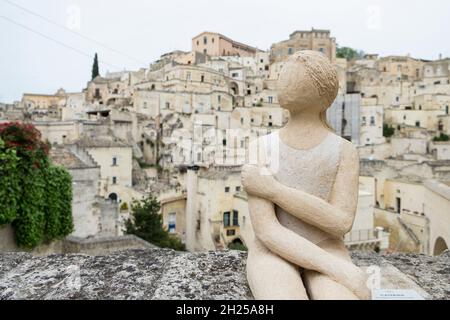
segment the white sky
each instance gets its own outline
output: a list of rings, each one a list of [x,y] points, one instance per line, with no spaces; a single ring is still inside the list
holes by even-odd
[[[91,75],[92,58],[82,55],[78,51],[91,55],[99,52],[101,72],[144,67],[164,53],[177,49],[189,51],[192,37],[205,30],[219,32],[238,41],[264,49],[269,49],[272,43],[287,39],[290,33],[296,30],[315,28],[330,29],[340,46],[349,46],[369,52],[384,55],[409,53],[416,58],[437,59],[439,55],[450,56],[450,1],[446,0],[234,0],[41,0],[0,0],[0,102],[10,102],[20,98],[23,92],[42,93],[54,93],[60,86],[69,91],[79,91],[85,86]],[[113,51],[58,27],[19,8],[7,3],[12,2],[59,24],[73,28],[85,36],[107,45]],[[16,23],[78,50],[74,51],[21,27]]]

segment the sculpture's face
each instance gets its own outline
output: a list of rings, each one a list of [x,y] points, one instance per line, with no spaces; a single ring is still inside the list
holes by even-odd
[[[337,95],[338,87],[338,83],[336,71],[326,57],[316,52],[308,51],[303,51],[295,54],[286,62],[280,74],[277,86],[279,104],[292,113],[309,109],[319,113],[327,109],[332,103]]]

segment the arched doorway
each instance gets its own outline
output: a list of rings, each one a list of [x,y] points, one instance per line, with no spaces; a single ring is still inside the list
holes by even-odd
[[[238,95],[239,93],[239,85],[235,82],[231,82],[230,85],[231,93],[234,95]]]
[[[228,245],[228,249],[233,250],[241,251],[245,251],[249,250],[247,248],[240,238],[236,238]]]
[[[441,237],[440,237],[436,240],[434,248],[434,256],[436,256],[441,255],[444,251],[448,250],[448,248],[447,244],[443,238]]]
[[[108,197],[108,199],[114,203],[117,203],[118,201],[118,195],[115,193],[111,193]]]

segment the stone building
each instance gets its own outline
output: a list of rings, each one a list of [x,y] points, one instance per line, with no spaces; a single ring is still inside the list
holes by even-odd
[[[415,59],[409,56],[388,56],[379,59],[377,63],[378,71],[388,74],[395,77],[400,80],[412,80],[410,81],[418,80],[423,78],[423,74],[425,62],[423,60]]]
[[[192,52],[199,52],[211,56],[254,56],[261,50],[242,43],[236,41],[222,35],[218,33],[208,32],[203,32],[192,39]]]
[[[383,136],[383,131],[384,111],[383,106],[379,105],[377,99],[375,98],[368,99],[364,98],[361,105],[361,120],[360,143],[362,145],[366,145],[381,144],[385,142],[385,138]]]
[[[310,50],[319,51],[326,55],[333,63],[336,58],[336,39],[331,36],[331,32],[328,30],[313,29],[310,31],[296,31],[290,35],[290,39],[273,44],[271,48],[271,63],[281,62],[287,59],[288,57],[296,52],[303,50]]]
[[[132,147],[128,144],[110,136],[103,136],[92,137],[84,135],[79,139],[73,142],[69,147],[77,154],[84,154],[86,159],[90,159],[100,167],[100,188],[99,195],[106,199],[110,199],[113,202],[119,203],[124,202],[130,203],[134,194],[132,187]]]

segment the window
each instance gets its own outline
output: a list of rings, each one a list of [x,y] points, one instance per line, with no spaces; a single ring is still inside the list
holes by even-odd
[[[232,77],[235,78],[236,78],[240,75],[239,74],[235,72],[236,73],[232,73]]]
[[[237,186],[235,190],[237,191],[235,192],[240,192],[241,191],[241,187],[239,186]]]
[[[268,101],[271,105],[273,102],[273,97],[271,96],[268,97]]]
[[[233,212],[233,226],[237,226],[235,227],[239,226],[239,212],[235,210]]]
[[[235,230],[227,230],[227,235],[228,237],[235,236],[236,232]]]
[[[201,82],[204,82],[205,78],[205,76],[203,75],[201,75]]]
[[[176,213],[171,213],[169,214],[168,223],[168,229],[169,233],[173,234],[176,233]]]
[[[218,95],[218,101],[220,104],[221,100],[221,95]]]
[[[117,166],[117,157],[113,157],[112,161],[112,165],[115,166]]]
[[[145,102],[144,101],[143,106],[144,109],[147,108],[147,102]]]
[[[268,124],[269,127],[272,127],[273,125],[272,121],[271,123],[270,121]]]
[[[293,49],[294,48],[290,47],[288,49],[288,55],[292,55],[293,53]]]
[[[242,118],[240,120],[242,126],[244,123],[244,118]]]
[[[370,124],[371,126],[375,126],[375,117],[373,116],[371,116],[370,120]]]
[[[168,102],[167,101],[165,105],[168,110],[170,107],[170,103]]]
[[[230,227],[230,222],[231,224],[230,217],[230,212],[224,212],[223,217],[223,223],[224,227]]]
[[[187,81],[191,81],[191,74],[189,71],[187,74],[187,79],[186,77]]]
[[[416,121],[415,125],[416,127],[420,127],[421,125],[420,121]]]
[[[396,200],[396,211],[399,215],[401,212],[401,198],[397,197]]]
[[[227,146],[227,140],[225,139],[223,139],[222,144],[223,142],[223,146]]]
[[[366,126],[366,118],[364,115],[362,118],[362,126]]]
[[[225,193],[229,193],[230,191],[230,187],[225,187]]]
[[[203,39],[203,44],[206,45],[207,43],[207,39],[206,35]]]
[[[117,184],[117,177],[112,177],[112,184],[115,185]]]

